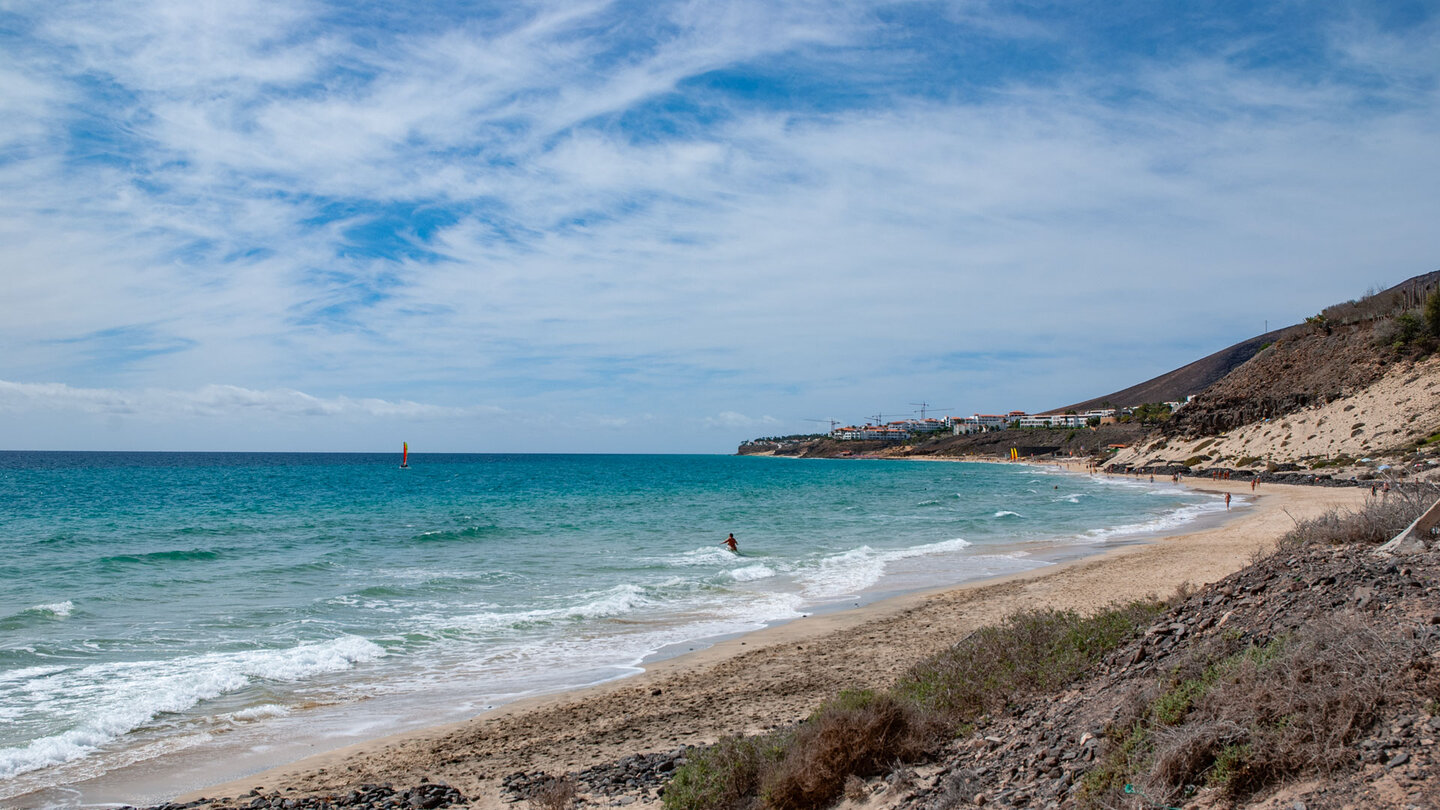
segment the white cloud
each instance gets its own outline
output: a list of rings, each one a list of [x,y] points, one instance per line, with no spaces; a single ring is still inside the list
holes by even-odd
[[[0,280],[7,305],[0,373],[13,379],[67,381],[70,400],[163,411],[384,416],[361,402],[495,403],[507,411],[627,432],[702,420],[714,431],[782,428],[795,414],[838,413],[852,418],[919,397],[942,397],[962,410],[1050,406],[1121,387],[1360,291],[1378,276],[1394,280],[1434,268],[1440,165],[1434,31],[1397,36],[1361,26],[1330,31],[1336,65],[1311,77],[1245,67],[1229,53],[1146,61],[1124,76],[1067,74],[988,87],[983,95],[908,94],[826,109],[694,89],[713,71],[788,59],[839,94],[874,82],[914,53],[872,53],[873,7],[678,4],[623,22],[611,3],[515,5],[493,19],[357,34],[328,20],[322,4],[73,4],[38,11],[34,40],[0,58],[0,109],[22,123],[0,135],[0,149],[21,150],[25,160],[0,160]],[[987,36],[1060,41],[1063,32],[975,3],[959,16]],[[958,346],[1003,346],[1035,359],[984,374],[936,363]],[[129,329],[183,350],[115,357],[93,336]],[[397,256],[367,254],[359,227],[395,217]],[[106,129],[91,159],[77,160],[70,147],[88,125]],[[408,205],[440,212],[427,239],[417,233]],[[1352,67],[1382,78],[1369,84],[1342,80]],[[681,111],[657,123],[653,108],[673,102]],[[329,392],[311,403],[292,389]],[[742,413],[792,414],[754,422]],[[620,49],[617,29],[639,45]]]
[[[211,385],[190,391],[155,389],[125,390],[72,387],[62,383],[22,383],[0,380],[0,410],[18,414],[35,411],[71,410],[94,415],[138,416],[158,422],[179,418],[232,418],[256,415],[267,417],[360,419],[402,418],[413,421],[470,419],[503,415],[503,411],[493,407],[444,407],[409,401],[390,401],[374,398],[318,397],[290,389],[254,390],[228,385]]]
[[[761,429],[775,427],[781,425],[782,421],[770,416],[752,417],[733,411],[725,411],[712,416],[705,417],[701,422],[706,429],[724,429],[728,430],[741,429]]]

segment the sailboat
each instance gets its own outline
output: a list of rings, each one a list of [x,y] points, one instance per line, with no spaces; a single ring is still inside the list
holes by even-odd
[[[408,442],[402,442],[402,460],[400,466],[401,469],[408,469]]]

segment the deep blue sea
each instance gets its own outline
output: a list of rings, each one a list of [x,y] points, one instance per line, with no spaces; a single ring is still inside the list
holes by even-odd
[[[420,724],[461,719],[509,699],[623,676],[650,656],[680,652],[716,638],[889,594],[1024,570],[1139,535],[1172,529],[1224,507],[1208,496],[1163,483],[1079,476],[1027,465],[702,456],[412,455],[410,469],[398,469],[399,454],[3,453],[0,463],[0,800],[53,788],[97,777],[166,783],[166,762],[226,779],[275,761]],[[740,541],[738,557],[720,546],[729,531]]]

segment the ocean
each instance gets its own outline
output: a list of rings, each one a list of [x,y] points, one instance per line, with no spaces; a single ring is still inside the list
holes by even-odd
[[[684,652],[719,638],[895,594],[1032,569],[1224,513],[1222,501],[1161,481],[1082,476],[1031,465],[664,455],[411,455],[410,469],[398,469],[399,454],[92,453],[2,452],[0,467],[0,799],[56,806],[162,800],[166,792],[238,776],[309,753],[404,729],[457,720],[519,697],[590,684],[636,672],[645,660]],[[740,543],[738,556],[720,545],[732,531]]]

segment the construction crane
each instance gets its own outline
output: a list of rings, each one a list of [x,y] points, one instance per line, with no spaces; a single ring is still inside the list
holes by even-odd
[[[830,419],[821,419],[807,418],[802,421],[807,421],[819,423],[828,423],[829,427],[829,433],[833,433],[836,427],[841,422],[832,418]]]
[[[936,408],[932,408],[927,402],[910,402],[911,405],[919,406],[919,412],[921,420],[925,420],[927,410],[948,410],[954,406],[945,406]]]
[[[902,416],[906,414],[890,414],[878,413],[865,418],[873,420],[875,425],[883,425],[888,417]]]

